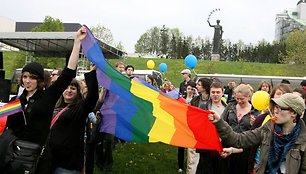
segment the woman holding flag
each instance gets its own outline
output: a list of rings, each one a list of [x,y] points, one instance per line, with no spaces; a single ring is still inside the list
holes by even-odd
[[[266,173],[270,174],[283,173],[294,174],[306,172],[306,155],[305,151],[306,147],[306,129],[305,124],[302,119],[300,119],[305,109],[305,103],[301,97],[291,93],[287,93],[278,98],[272,99],[271,108],[273,108],[273,119],[269,120],[266,124],[261,127],[241,133],[235,133],[229,125],[216,113],[208,115],[208,119],[215,124],[216,127],[223,142],[235,147],[242,148],[246,148],[260,145],[260,151],[261,151],[259,163],[255,170],[256,174],[261,174]],[[230,154],[233,152],[229,149],[224,149],[224,154]]]
[[[50,141],[49,142],[52,154],[52,166],[54,171],[53,174],[81,174],[84,164],[84,138],[85,132],[86,120],[90,112],[92,112],[96,104],[98,97],[98,84],[96,76],[96,68],[94,64],[91,71],[84,74],[88,92],[85,98],[82,100],[82,95],[80,89],[80,84],[75,78],[63,93],[55,107],[57,108],[61,108],[56,122],[56,118],[53,119],[51,125]]]
[[[10,129],[18,139],[38,144],[45,148],[41,156],[35,173],[42,174],[51,174],[51,167],[50,152],[48,146],[46,146],[48,136],[54,108],[57,101],[63,92],[68,86],[76,74],[76,69],[78,61],[81,42],[86,37],[86,29],[83,25],[77,32],[72,51],[67,66],[62,73],[56,82],[43,91],[44,72],[43,67],[39,63],[33,62],[28,64],[23,68],[21,78],[21,85],[25,88],[22,94],[19,98],[22,108],[22,112],[17,113],[9,116],[7,120],[7,129]],[[4,171],[7,169],[0,169],[0,170]],[[25,170],[20,172],[25,173]]]

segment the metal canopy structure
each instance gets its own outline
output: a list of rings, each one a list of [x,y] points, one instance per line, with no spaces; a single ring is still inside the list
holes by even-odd
[[[75,32],[0,32],[0,42],[19,49],[25,51],[33,52],[35,56],[42,57],[67,57],[67,55],[70,55],[73,45],[75,34]],[[111,46],[97,39],[99,43],[106,58],[118,58],[124,56],[126,53]]]

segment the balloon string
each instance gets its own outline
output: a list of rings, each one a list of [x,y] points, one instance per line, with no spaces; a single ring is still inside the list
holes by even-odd
[[[273,122],[277,120],[277,117],[274,116],[271,111],[269,107],[268,108],[269,113],[270,115],[272,123]]]
[[[271,111],[269,107],[268,108],[268,109],[270,116],[273,116]]]
[[[166,77],[165,73],[163,72],[161,72],[163,76],[163,82],[166,78],[168,80]]]
[[[192,71],[193,71],[196,76],[197,74],[193,68]]]

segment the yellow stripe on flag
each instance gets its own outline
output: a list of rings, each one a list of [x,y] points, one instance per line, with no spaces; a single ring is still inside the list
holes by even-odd
[[[174,120],[172,116],[161,108],[160,106],[160,102],[158,98],[160,94],[160,93],[149,88],[144,85],[133,80],[131,82],[131,87],[130,91],[136,96],[145,100],[152,103],[153,107],[153,116],[157,118],[156,119],[149,133],[149,138],[150,136],[149,142],[155,142],[160,141],[169,144],[175,132]]]

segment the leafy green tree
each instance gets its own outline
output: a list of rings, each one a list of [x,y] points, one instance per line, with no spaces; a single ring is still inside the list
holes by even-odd
[[[306,30],[302,31],[299,30],[294,32],[289,33],[285,42],[287,53],[287,55],[283,55],[283,57],[282,58],[285,63],[289,63],[304,64],[306,63]]]
[[[202,43],[202,49],[201,49],[203,53],[204,60],[211,60],[211,56],[212,44],[210,40],[211,39],[205,38],[205,41],[203,45]]]
[[[182,47],[182,53],[181,58],[185,58],[188,54],[190,54],[191,51],[190,50],[191,46],[191,42],[189,41],[192,41],[192,37],[184,37]]]
[[[175,35],[173,34],[175,33],[172,33],[172,37],[170,43],[170,57],[173,58],[177,58],[177,39]]]
[[[161,30],[160,29],[161,35],[161,45],[160,43],[161,49],[161,54],[165,55],[168,54],[168,50],[169,36],[169,29],[165,27],[165,26],[164,24]]]
[[[105,43],[110,44],[108,45],[113,45],[113,40],[114,42],[113,36],[110,29],[100,24],[96,25],[98,26],[92,27],[90,29],[94,35],[95,37],[99,39]]]
[[[161,41],[160,34],[160,28],[156,27],[154,27],[150,29],[149,32],[150,45],[150,53],[155,54],[159,54],[160,52],[160,46],[159,46]]]
[[[34,27],[32,30],[32,32],[63,32],[64,30],[64,26],[62,22],[58,19],[55,19],[50,16],[46,16],[43,23],[38,26]]]
[[[201,44],[202,46],[203,40],[199,35],[193,42],[191,47],[192,53],[192,54],[198,58],[202,59]]]
[[[287,55],[287,53],[285,43],[278,42],[274,42],[273,45],[273,51],[270,62],[273,63],[279,63],[283,62],[282,57],[286,57]]]
[[[171,47],[170,50],[170,57],[175,58],[179,58],[181,55],[181,47],[182,47],[181,43],[178,42],[181,42],[181,39],[183,35],[178,28],[172,28],[174,29],[170,29],[170,34],[168,35],[172,36],[170,40],[171,40],[170,43],[171,44],[170,47]],[[179,48],[180,46],[180,50]]]
[[[178,37],[177,46],[177,58],[179,59],[183,58],[183,50],[182,52],[183,48],[183,40],[181,36]]]
[[[148,30],[143,34],[140,37],[140,38],[135,45],[135,52],[138,53],[144,53],[159,54],[160,52],[160,44],[161,40],[160,35],[160,30],[159,28],[155,26]]]
[[[125,51],[125,49],[122,43],[123,42],[119,42],[116,46],[116,48],[120,50]]]
[[[137,43],[135,45],[135,52],[138,53],[144,54],[149,53],[149,49],[150,45],[148,33],[145,33],[141,35],[140,39],[138,39]]]

